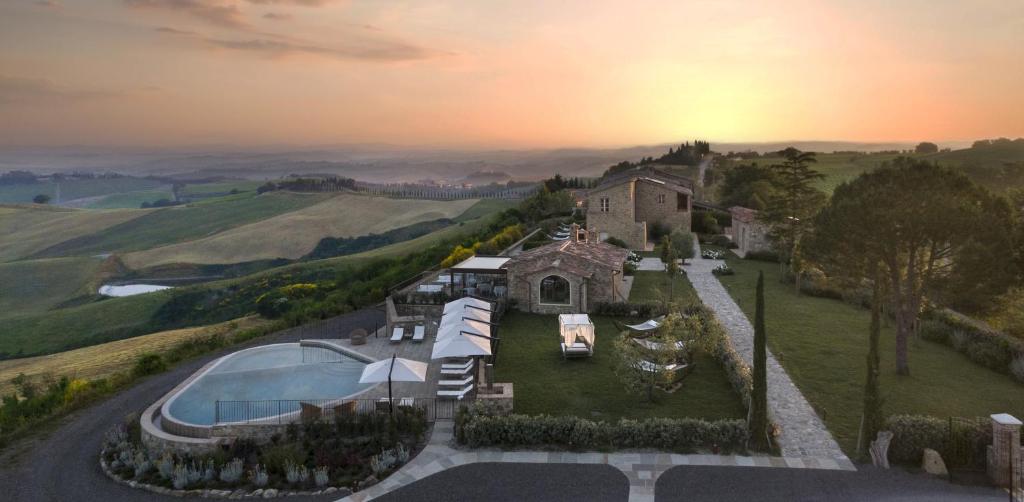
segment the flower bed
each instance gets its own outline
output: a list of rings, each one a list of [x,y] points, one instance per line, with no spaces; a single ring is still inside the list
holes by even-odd
[[[734,271],[727,263],[723,263],[712,269],[712,274],[717,276],[721,276],[734,275]]]
[[[705,259],[719,260],[724,259],[725,253],[722,251],[714,249],[703,249],[701,252],[701,257]]]
[[[320,421],[289,425],[285,434],[273,436],[267,444],[260,444],[247,440],[235,440],[227,451],[207,456],[176,455],[169,452],[147,450],[140,442],[136,420],[114,427],[105,437],[101,460],[104,470],[121,482],[163,493],[198,490],[210,496],[225,496],[260,491],[265,497],[268,492],[281,496],[289,493],[347,489],[355,491],[368,487],[400,467],[423,442],[427,425],[423,410],[416,408],[399,408],[392,421],[387,414],[356,414],[339,417],[334,422]]]

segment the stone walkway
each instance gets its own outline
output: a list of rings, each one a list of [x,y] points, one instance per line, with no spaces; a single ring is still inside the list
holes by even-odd
[[[643,257],[637,267],[637,271],[665,271],[665,265],[660,258],[654,257]]]
[[[841,463],[852,465],[821,420],[782,367],[769,350],[767,370],[769,407],[773,420],[782,428],[778,441],[784,457],[833,459]],[[751,365],[753,350],[753,328],[746,316],[721,283],[712,273],[712,269],[723,261],[700,258],[699,245],[695,244],[697,248],[696,256],[685,269],[688,277],[702,302],[714,312],[727,331],[736,350],[747,363]]]
[[[437,473],[456,466],[475,463],[559,463],[609,465],[618,469],[625,474],[629,481],[629,501],[653,502],[656,482],[661,474],[675,466],[725,466],[841,470],[853,470],[852,464],[844,458],[840,460],[826,458],[810,459],[759,456],[653,453],[603,453],[597,452],[581,453],[557,451],[505,451],[494,449],[482,449],[470,450],[454,448],[453,437],[454,422],[450,421],[439,421],[435,424],[427,445],[415,458],[377,485],[343,498],[338,502],[361,502],[368,501]]]

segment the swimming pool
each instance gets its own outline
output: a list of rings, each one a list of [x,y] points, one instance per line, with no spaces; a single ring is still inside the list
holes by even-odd
[[[369,389],[373,385],[357,383],[367,363],[340,353],[330,362],[303,362],[303,347],[298,343],[285,343],[251,348],[225,356],[165,402],[161,410],[161,415],[180,423],[193,426],[209,426],[214,424],[216,416],[216,401],[311,400],[332,399],[349,397]],[[298,410],[298,402],[281,408],[271,407],[255,412],[250,408],[245,417],[220,417],[220,422],[231,422],[236,420],[265,418]]]

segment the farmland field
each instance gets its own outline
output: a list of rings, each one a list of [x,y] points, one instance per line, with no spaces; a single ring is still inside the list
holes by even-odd
[[[91,255],[101,253],[137,251],[199,238],[308,206],[324,200],[329,196],[314,194],[272,193],[261,195],[244,194],[185,206],[165,208],[148,211],[141,216],[121,224],[59,243],[36,254],[40,257]]]
[[[125,262],[134,269],[172,263],[195,263],[200,264],[233,263],[279,258],[297,259],[310,252],[322,238],[355,236],[378,233],[419,222],[445,218],[454,218],[475,204],[477,200],[438,201],[399,199],[342,194],[308,207],[225,231],[209,237],[128,254],[124,256]]]
[[[76,296],[95,293],[95,280],[103,260],[89,257],[65,258],[22,261],[0,264],[0,319],[6,314],[14,312],[21,314],[44,311]]]
[[[140,208],[143,203],[147,202],[151,203],[161,199],[173,200],[173,194],[170,190],[164,189],[150,190],[130,192],[108,195],[89,203],[85,205],[86,208],[93,209]]]
[[[50,181],[31,184],[5,185],[0,186],[0,203],[30,203],[35,195],[43,194],[51,197],[51,203],[56,204],[81,198],[101,196],[136,191],[155,189],[166,184],[162,181],[131,177],[121,177],[119,178],[72,179],[59,181],[60,200],[57,200],[57,193],[58,183]]]
[[[29,256],[67,240],[85,238],[121,225],[148,214],[150,210],[74,210],[42,206],[0,206],[0,233],[3,237],[0,241],[0,262],[15,260]]]
[[[140,355],[146,353],[160,353],[185,340],[217,333],[228,333],[239,330],[257,327],[270,322],[256,316],[244,318],[214,325],[158,332],[124,340],[119,340],[50,355],[0,361],[0,395],[5,395],[13,390],[12,379],[22,373],[31,377],[47,375],[92,379],[107,377],[117,372],[130,370],[132,366]]]

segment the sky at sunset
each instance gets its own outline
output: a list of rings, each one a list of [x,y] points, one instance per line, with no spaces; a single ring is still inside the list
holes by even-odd
[[[0,145],[186,145],[218,143],[240,145],[386,144],[497,147],[616,146],[678,141],[698,137],[719,141],[826,140],[875,141],[963,140],[1024,136],[1024,0],[932,0],[600,2],[594,1],[120,0],[3,0],[0,4]]]

